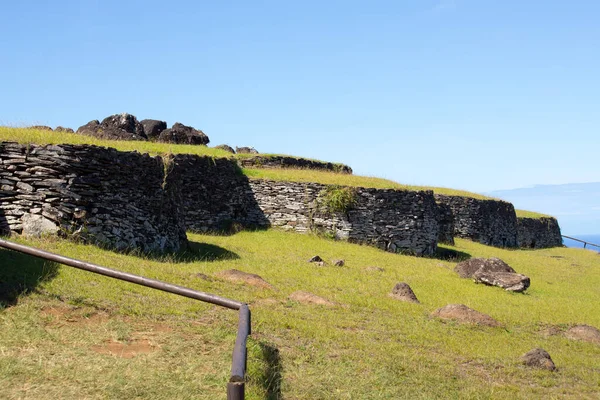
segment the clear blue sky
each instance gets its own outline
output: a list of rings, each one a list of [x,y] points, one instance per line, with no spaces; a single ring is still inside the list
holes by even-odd
[[[599,155],[600,92],[600,1],[432,0],[382,1],[81,1],[4,1],[0,11],[0,124],[23,125],[32,123],[73,127],[120,112],[195,126],[209,135],[212,144],[251,145],[263,152],[276,152],[349,163],[358,174],[390,178],[400,182],[485,191],[543,184],[600,181]]]

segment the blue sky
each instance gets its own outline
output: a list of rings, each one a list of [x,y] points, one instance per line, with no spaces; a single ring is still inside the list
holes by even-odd
[[[254,146],[260,151],[291,154],[347,163],[359,174],[385,177],[404,183],[451,187],[481,192],[534,185],[600,181],[598,161],[600,114],[600,1],[503,1],[479,0],[333,1],[38,1],[4,1],[0,15],[0,125],[46,124],[73,127],[120,112],[191,125],[209,134],[211,145]]]

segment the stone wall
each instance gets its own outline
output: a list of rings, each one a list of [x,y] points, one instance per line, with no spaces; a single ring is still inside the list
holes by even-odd
[[[436,213],[436,217],[438,224],[438,242],[453,245],[455,244],[454,240],[455,228],[455,220],[453,212],[451,207],[447,204],[437,201],[436,204],[437,208]]]
[[[535,218],[523,218],[519,217],[517,220],[518,240],[519,247],[526,248],[544,248],[562,246],[562,238],[560,228],[557,220],[551,217]]]
[[[328,186],[314,183],[279,182],[267,180],[251,180],[250,185],[257,203],[272,226],[303,233],[311,231],[319,232],[352,242],[372,245],[391,252],[401,252],[419,255],[431,255],[436,251],[438,230],[436,218],[436,205],[431,191],[402,191],[390,189],[377,189],[355,188],[355,203],[345,212],[330,212],[322,199]]]
[[[343,164],[327,162],[287,156],[279,156],[275,155],[271,156],[259,155],[240,158],[237,160],[241,167],[248,168],[288,168],[307,169],[324,170],[339,173],[352,174],[352,169],[348,166]]]
[[[75,236],[87,241],[118,250],[137,249],[145,252],[158,251],[176,251],[187,244],[185,229],[178,207],[180,200],[179,187],[170,185],[165,180],[165,165],[160,157],[152,157],[134,152],[122,152],[112,149],[86,145],[50,145],[46,146],[24,145],[7,142],[0,144],[0,212],[0,225],[4,233],[25,233],[56,232],[64,236]]]
[[[467,197],[457,196],[437,195],[436,193],[435,198],[438,203],[447,206],[451,209],[454,216],[454,234],[458,237],[467,238],[488,245],[499,247],[517,247],[517,219],[513,204],[498,200],[484,200]]]
[[[198,232],[216,232],[229,231],[235,223],[246,228],[261,228],[268,227],[269,223],[256,201],[247,177],[241,173],[240,168],[234,160],[222,158],[203,157],[194,155],[176,155],[173,160],[173,165],[168,175],[168,180],[172,185],[181,187],[181,206],[184,216],[185,223],[188,230]]]

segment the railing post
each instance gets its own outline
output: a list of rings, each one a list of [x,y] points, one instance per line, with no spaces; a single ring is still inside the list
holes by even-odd
[[[244,400],[245,398],[245,382],[241,381],[243,382],[229,382],[227,385],[227,400]]]

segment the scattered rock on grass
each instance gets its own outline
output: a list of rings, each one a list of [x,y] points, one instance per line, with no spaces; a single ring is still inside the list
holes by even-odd
[[[59,126],[57,126],[55,130],[57,132],[74,133],[74,130],[71,128]]]
[[[477,271],[473,276],[474,282],[500,287],[508,291],[521,292],[525,291],[530,285],[530,278],[524,275],[510,272],[485,272]]]
[[[248,284],[254,286],[267,289],[274,289],[274,287],[257,274],[248,273],[234,269],[223,271],[218,274],[221,278],[234,282],[239,282]]]
[[[323,259],[318,255],[313,256],[311,259],[308,260],[309,263],[318,262],[323,262]]]
[[[336,304],[324,298],[308,292],[304,291],[296,291],[289,296],[289,299],[305,304],[312,304],[325,306],[332,307]]]
[[[235,154],[235,150],[231,147],[225,144],[221,144],[223,145],[219,145],[215,146],[216,149],[220,149],[226,151],[230,153]]]
[[[530,367],[538,368],[553,371],[557,368],[546,350],[540,348],[536,348],[528,352],[521,357],[522,363]]]
[[[392,290],[391,295],[393,298],[404,301],[416,303],[420,303],[412,289],[406,282],[401,282],[396,284]]]
[[[600,330],[595,327],[587,325],[577,325],[572,327],[565,332],[565,335],[568,339],[585,341],[592,343],[600,344]]]
[[[203,273],[198,273],[194,274],[194,277],[208,281],[212,281],[214,279],[209,276]]]
[[[516,273],[516,271],[502,260],[497,258],[491,258],[487,259],[483,258],[471,258],[471,259],[458,263],[454,269],[461,278],[472,278],[476,272],[509,272]]]
[[[333,260],[332,262],[334,266],[337,266],[341,267],[345,265],[345,261],[342,259],[336,259],[338,260]]]
[[[476,324],[494,327],[501,326],[499,322],[487,315],[472,309],[462,304],[450,304],[433,312],[432,315],[439,318],[449,320],[455,320],[462,323],[467,323]]]
[[[49,131],[53,131],[53,129],[51,127],[43,125],[36,125],[28,127],[29,129],[42,130]]]
[[[236,153],[239,154],[259,154],[259,152],[255,149],[252,147],[236,147]]]

